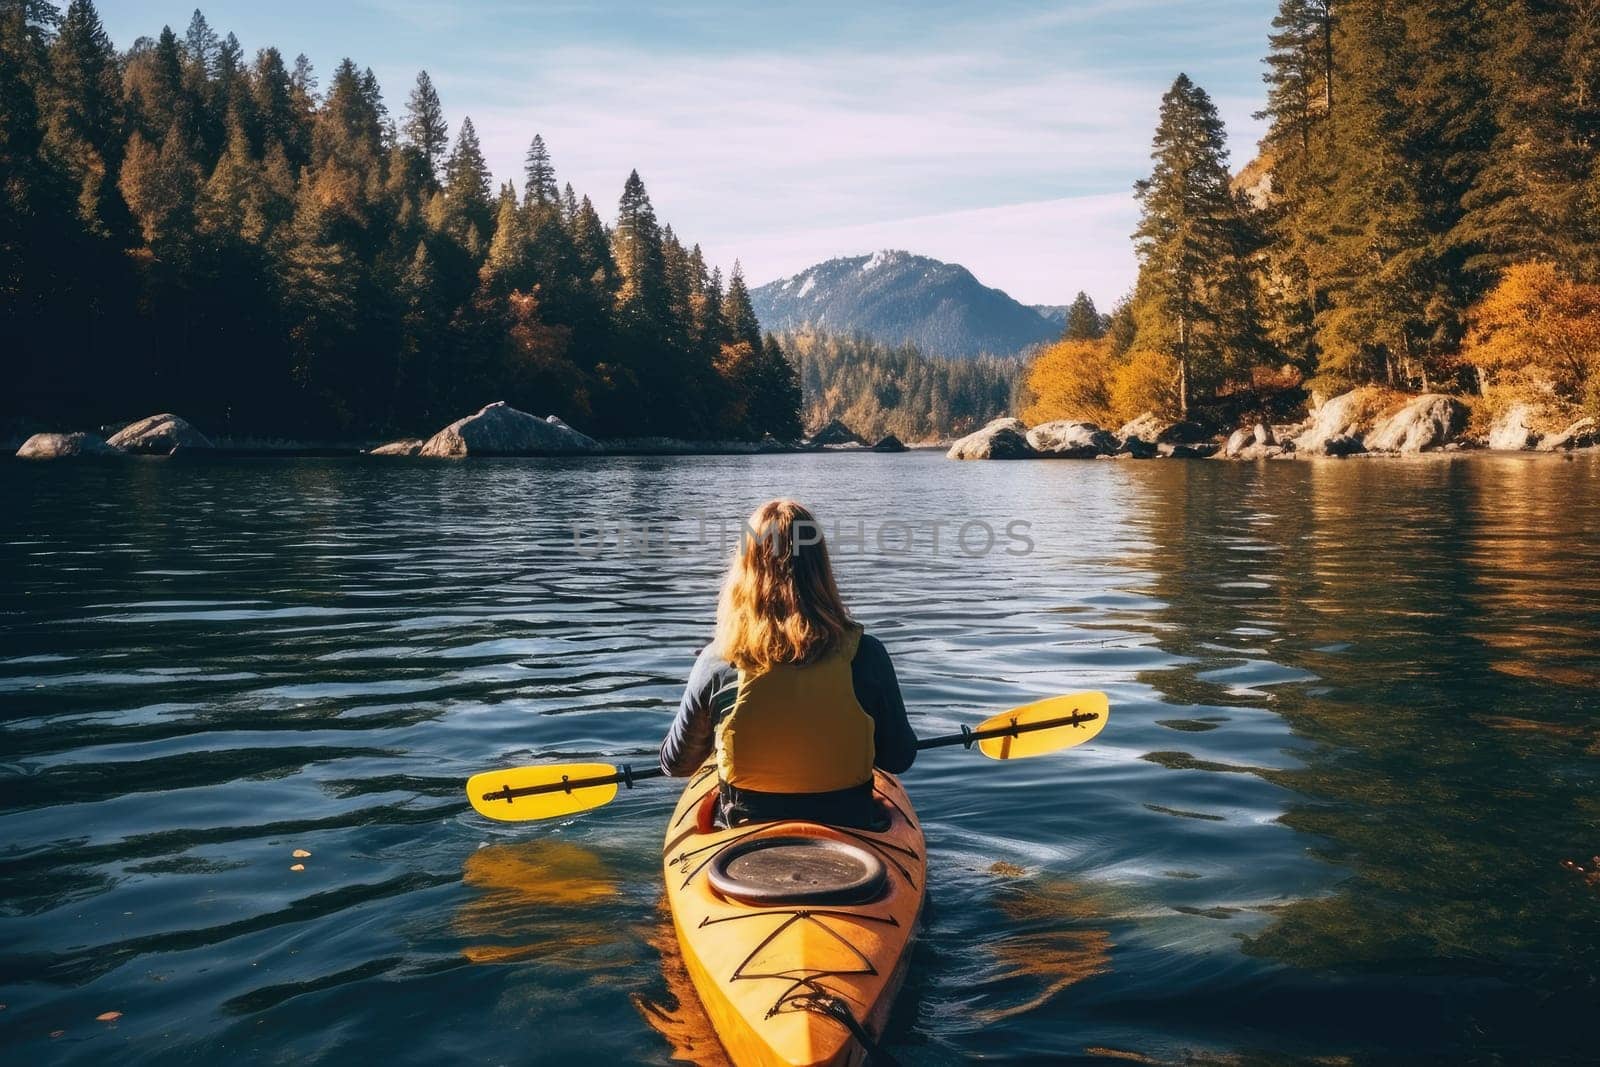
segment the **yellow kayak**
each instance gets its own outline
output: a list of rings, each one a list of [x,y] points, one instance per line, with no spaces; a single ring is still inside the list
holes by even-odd
[[[728,1056],[737,1066],[862,1064],[883,1029],[908,967],[910,947],[924,901],[926,857],[923,835],[903,788],[894,776],[876,771],[874,788],[886,819],[882,830],[858,830],[801,822],[758,823],[727,829],[711,829],[700,813],[718,788],[714,767],[708,765],[692,776],[668,824],[663,851],[666,893],[688,974]]]

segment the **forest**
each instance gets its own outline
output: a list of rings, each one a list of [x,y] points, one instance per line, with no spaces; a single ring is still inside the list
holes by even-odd
[[[1553,420],[1600,411],[1600,0],[1283,0],[1269,35],[1264,112],[1271,124],[1257,159],[1232,176],[1222,121],[1206,91],[1181,74],[1162,99],[1149,176],[1135,185],[1142,218],[1134,238],[1140,266],[1136,289],[1112,312],[1104,329],[1085,327],[1042,352],[1025,376],[1031,419],[1071,417],[1117,422],[1148,408],[1218,422],[1250,405],[1236,402],[1291,393],[1324,397],[1356,387],[1457,392],[1486,417],[1516,400],[1534,404]]]
[[[398,117],[390,114],[373,73],[344,59],[322,85],[308,60],[267,47],[248,60],[233,34],[218,35],[198,10],[182,37],[169,29],[117,51],[90,0],[74,0],[61,13],[47,0],[0,0],[0,332],[5,336],[1,411],[72,428],[175,410],[213,433],[341,436],[428,433],[494,399],[604,435],[793,439],[800,434],[798,379],[774,338],[763,337],[737,264],[726,278],[657,218],[639,174],[628,175],[610,225],[587,196],[560,182],[543,139],[531,137],[521,189],[492,179],[469,117],[451,135],[438,94],[422,71]]]
[[[814,429],[836,419],[870,443],[890,433],[907,443],[919,443],[967,433],[1012,409],[1014,388],[1022,366],[1021,358],[929,356],[912,345],[890,345],[859,335],[839,335],[817,332],[796,332],[780,335],[781,348],[798,369],[804,398],[803,422]]]

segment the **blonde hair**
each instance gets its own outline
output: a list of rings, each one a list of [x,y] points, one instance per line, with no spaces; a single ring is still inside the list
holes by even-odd
[[[839,594],[820,526],[808,510],[794,500],[776,499],[761,505],[750,515],[725,579],[719,603],[715,644],[722,658],[744,671],[759,672],[778,664],[809,664],[829,654],[855,625]]]

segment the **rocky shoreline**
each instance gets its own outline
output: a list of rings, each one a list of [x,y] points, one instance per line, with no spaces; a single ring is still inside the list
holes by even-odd
[[[379,444],[260,438],[207,437],[181,416],[165,413],[140,419],[104,436],[89,432],[38,432],[13,445],[16,458],[30,460],[148,456],[200,458],[399,457],[438,459],[501,456],[745,455],[826,451],[896,451],[905,448],[892,438],[873,446],[854,437],[838,440],[784,442],[768,437],[761,440],[691,440],[659,436],[597,440],[574,429],[557,415],[539,418],[498,401],[448,425],[430,437],[401,439]]]
[[[1148,412],[1113,431],[1089,422],[1060,420],[1029,427],[1016,418],[999,418],[953,444],[946,455],[955,460],[1082,459],[1220,459],[1250,461],[1323,457],[1447,454],[1475,451],[1568,453],[1600,447],[1600,423],[1590,416],[1565,420],[1560,428],[1541,431],[1535,427],[1542,421],[1530,405],[1519,403],[1508,408],[1483,435],[1469,432],[1470,410],[1459,398],[1434,392],[1408,397],[1365,387],[1325,400],[1301,423],[1271,425],[1257,422],[1220,436],[1193,422],[1165,419]]]
[[[1030,427],[1017,418],[1001,417],[947,446],[946,457],[959,460],[1080,459],[1223,459],[1240,461],[1461,453],[1472,451],[1564,454],[1600,448],[1600,424],[1590,416],[1553,422],[1526,403],[1511,404],[1484,433],[1470,430],[1470,409],[1457,397],[1434,393],[1407,397],[1368,387],[1327,399],[1300,423],[1256,423],[1219,435],[1192,421],[1165,419],[1148,412],[1114,430],[1085,421],[1059,420]],[[498,401],[448,425],[430,437],[401,439],[376,445],[255,438],[209,438],[180,416],[164,413],[137,420],[105,436],[90,432],[38,433],[28,436],[14,452],[19,459],[105,458],[137,455],[198,458],[371,456],[377,458],[458,459],[474,457],[541,456],[755,455],[818,452],[897,453],[931,447],[923,444],[905,445],[891,434],[871,444],[835,421],[804,441],[691,440],[658,436],[598,440],[578,431],[554,414],[541,419]]]

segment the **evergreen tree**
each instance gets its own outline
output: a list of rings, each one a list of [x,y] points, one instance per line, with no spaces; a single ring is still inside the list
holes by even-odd
[[[464,118],[455,145],[445,165],[444,196],[454,232],[463,240],[470,229],[481,237],[490,231],[493,208],[490,200],[491,180],[471,118]]]
[[[407,144],[417,152],[426,165],[426,176],[430,183],[436,185],[439,168],[444,159],[448,144],[448,127],[439,98],[427,71],[419,71],[415,85],[408,100],[406,118],[402,130]]]
[[[747,343],[753,353],[762,349],[761,327],[756,315],[743,277],[741,265],[736,261],[722,301],[721,314],[726,343],[732,344]]]
[[[637,172],[633,170],[627,180],[619,204],[617,221],[611,235],[611,257],[615,263],[620,283],[615,297],[619,324],[623,330],[639,335],[666,336],[670,318],[669,301],[661,232],[646,189]]]
[[[1135,185],[1143,214],[1135,236],[1141,271],[1139,287],[1160,322],[1159,330],[1140,330],[1149,348],[1168,351],[1177,362],[1180,408],[1186,415],[1197,392],[1217,386],[1235,361],[1252,354],[1254,321],[1244,261],[1240,207],[1230,192],[1223,125],[1207,93],[1181,74],[1163,98],[1152,154],[1154,165],[1151,176]]]
[[[1068,309],[1063,337],[1064,340],[1094,340],[1104,336],[1106,332],[1106,322],[1086,292],[1080,291]]]
[[[756,435],[768,434],[780,441],[796,441],[804,434],[801,419],[802,396],[799,376],[775,335],[767,334],[763,341],[757,363],[753,395],[750,406],[752,414],[752,429]]]
[[[126,216],[115,186],[122,159],[123,133],[121,74],[115,52],[91,0],[74,0],[68,6],[50,50],[50,70],[44,113],[45,147],[77,185],[78,216],[91,232],[105,236],[122,229]]]
[[[525,196],[529,204],[544,207],[557,206],[561,200],[557,189],[555,172],[549,153],[541,136],[535,133],[525,158]]]

